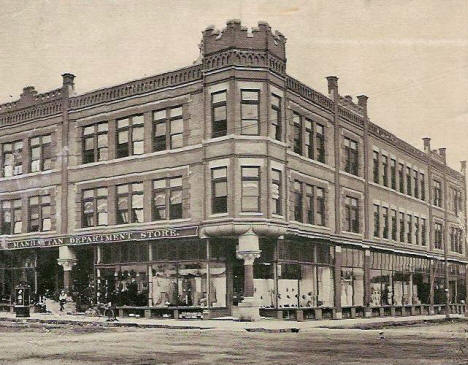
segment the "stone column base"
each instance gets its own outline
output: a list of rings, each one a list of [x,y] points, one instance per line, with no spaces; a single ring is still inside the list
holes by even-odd
[[[242,302],[238,304],[238,310],[239,320],[242,321],[256,321],[260,320],[259,306],[256,300],[252,297],[244,297],[243,301]]]
[[[367,308],[367,306],[364,310],[364,317],[366,318],[370,318],[372,315],[372,310],[371,308]]]
[[[339,320],[343,318],[342,316],[342,312],[340,311],[334,311],[333,314],[333,319]]]

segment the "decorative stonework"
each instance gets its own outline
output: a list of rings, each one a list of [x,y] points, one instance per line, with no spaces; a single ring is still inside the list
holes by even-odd
[[[239,259],[244,260],[244,265],[253,265],[255,260],[255,259],[260,258],[261,252],[262,251],[236,251],[236,257]]]
[[[64,271],[71,271],[74,265],[76,265],[77,261],[77,259],[72,259],[70,258],[66,259],[62,259],[58,258],[57,261],[58,265],[62,266]]]

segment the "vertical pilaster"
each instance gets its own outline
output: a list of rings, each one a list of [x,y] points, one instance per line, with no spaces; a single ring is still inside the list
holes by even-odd
[[[370,300],[370,277],[371,257],[371,253],[369,249],[365,249],[364,254],[364,308],[364,312],[365,317],[370,317],[371,315]]]
[[[335,252],[334,275],[334,300],[335,312],[334,319],[342,319],[341,292],[341,277],[342,255],[342,247],[337,245],[335,248]]]

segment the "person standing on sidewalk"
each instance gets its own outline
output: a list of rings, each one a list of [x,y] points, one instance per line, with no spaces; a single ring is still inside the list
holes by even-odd
[[[64,290],[62,290],[59,296],[60,311],[62,312],[64,310],[64,306],[66,302],[67,296]]]

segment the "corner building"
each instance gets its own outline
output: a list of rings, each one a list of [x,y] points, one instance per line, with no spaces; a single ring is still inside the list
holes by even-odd
[[[1,149],[0,216],[1,226],[0,277],[3,308],[10,306],[15,285],[26,280],[37,295],[66,288],[76,299],[84,294],[98,302],[114,301],[122,314],[175,317],[236,315],[249,320],[260,315],[282,318],[309,319],[440,313],[446,309],[454,313],[464,313],[467,290],[466,221],[466,165],[463,161],[460,173],[447,166],[445,149],[431,150],[430,140],[425,138],[422,152],[368,120],[366,96],[340,96],[337,77],[328,77],[328,95],[321,94],[286,74],[286,38],[263,23],[250,30],[231,20],[221,32],[208,27],[203,33],[199,60],[186,68],[79,95],[74,94],[74,74],[64,74],[62,87],[39,95],[33,87],[25,87],[18,101],[0,105],[0,143]]]

